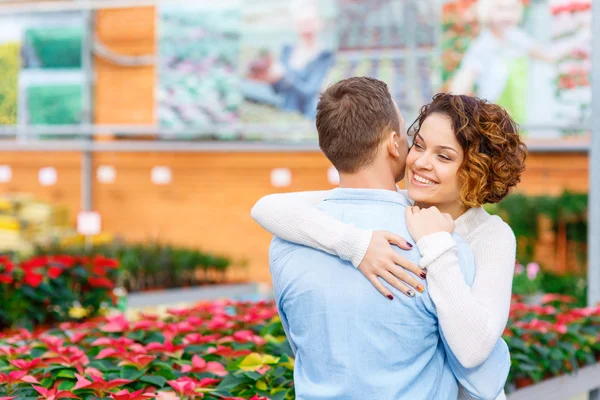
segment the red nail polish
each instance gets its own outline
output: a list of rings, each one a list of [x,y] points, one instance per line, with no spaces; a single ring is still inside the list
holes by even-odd
[[[387,296],[390,300],[393,300],[394,299],[393,294],[392,296],[391,294]]]
[[[421,294],[424,290],[424,287],[423,286],[419,284],[419,286],[418,284],[416,288]]]
[[[420,276],[422,279],[426,279],[427,275],[425,272],[421,272]]]
[[[413,248],[413,245],[411,243],[407,242],[407,246],[410,248]]]

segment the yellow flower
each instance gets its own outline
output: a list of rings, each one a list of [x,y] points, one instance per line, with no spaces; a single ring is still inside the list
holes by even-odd
[[[69,310],[69,315],[71,318],[80,319],[86,317],[89,313],[87,309],[81,306],[75,306],[70,309]]]

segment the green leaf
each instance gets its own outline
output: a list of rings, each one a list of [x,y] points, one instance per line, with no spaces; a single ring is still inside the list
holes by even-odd
[[[237,387],[243,383],[250,383],[251,381],[244,375],[228,374],[223,380],[217,387],[218,391],[223,390],[228,390],[228,391]]]
[[[145,375],[139,379],[139,381],[152,384],[160,388],[164,387],[167,381],[163,376],[149,375]]]
[[[251,371],[245,372],[244,373],[245,377],[246,376],[253,381],[256,381],[263,377],[262,376],[262,375],[256,372]]]
[[[57,377],[62,378],[76,379],[75,378],[75,374],[73,370],[69,369],[63,369],[54,375]]]
[[[273,400],[284,400],[287,396],[290,390],[284,390],[277,392],[277,393],[270,396],[270,399]]]
[[[64,381],[60,383],[58,387],[59,390],[71,391],[74,386],[75,386],[76,382],[72,381]]]
[[[50,388],[54,382],[54,379],[50,378],[45,378],[40,381],[41,385],[42,386],[46,388]]]
[[[122,368],[120,372],[120,376],[122,379],[126,379],[134,381],[138,379],[142,376],[143,376],[145,372],[143,371],[138,370],[136,367],[132,366],[126,366]]]
[[[177,378],[177,375],[175,374],[171,368],[160,368],[155,371],[154,374],[166,378],[166,380],[172,380]]]

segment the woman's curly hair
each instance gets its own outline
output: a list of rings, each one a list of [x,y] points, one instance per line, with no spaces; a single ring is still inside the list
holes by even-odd
[[[450,119],[453,131],[464,152],[464,160],[459,171],[459,175],[463,184],[461,191],[461,202],[468,207],[476,207],[488,203],[496,203],[503,199],[520,180],[521,173],[524,171],[527,148],[519,134],[517,125],[505,109],[499,106],[475,97],[442,93],[434,96],[432,102],[422,107],[419,116],[409,129],[410,136],[417,134],[426,118],[430,115],[436,113],[444,115]]]

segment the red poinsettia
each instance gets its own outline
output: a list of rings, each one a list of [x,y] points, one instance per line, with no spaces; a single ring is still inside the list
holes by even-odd
[[[43,281],[44,277],[42,274],[28,270],[30,271],[25,271],[24,280],[23,278],[24,283],[34,288],[37,288]]]
[[[220,343],[234,342],[243,344],[244,343],[253,343],[258,346],[262,346],[267,343],[265,339],[257,335],[253,332],[249,330],[242,330],[236,332],[231,336],[224,337],[219,340],[219,344]]]
[[[125,319],[124,315],[120,314],[113,317],[107,318],[107,323],[100,329],[104,332],[112,332],[114,333],[128,331],[130,326],[129,322]]]
[[[41,395],[43,399],[50,400],[54,400],[67,398],[71,398],[78,399],[79,397],[68,391],[60,390],[56,386],[51,389],[49,389],[39,386],[33,386],[34,389]]]
[[[13,275],[12,277],[11,271],[6,271],[8,272],[0,273],[0,283],[2,283],[8,285],[12,284],[14,280]]]
[[[201,387],[200,382],[195,379],[188,377],[183,377],[175,380],[171,380],[166,382],[181,396],[196,396],[203,397],[203,393],[196,393],[195,389]]]
[[[217,362],[207,362],[203,359],[197,355],[193,355],[191,362],[191,365],[183,365],[181,371],[184,373],[191,373],[189,372],[198,373],[204,373],[208,372],[220,376],[224,376],[228,374],[223,365]]]
[[[63,270],[64,269],[58,266],[49,266],[47,270],[48,277],[52,279],[56,279],[62,274]]]
[[[62,365],[66,367],[73,367],[77,369],[80,373],[83,371],[83,367],[89,365],[89,359],[85,352],[77,347],[73,346],[58,348],[56,352],[52,351],[45,353],[42,357],[48,363],[53,363]]]
[[[236,326],[235,325],[227,316],[223,315],[215,315],[212,320],[207,323],[207,329],[212,330],[227,330],[232,329]]]
[[[137,355],[133,354],[127,354],[122,357],[122,361],[117,365],[121,366],[130,365],[135,367],[140,370],[144,368],[158,357],[152,355],[138,354]]]
[[[4,354],[4,355],[8,357],[8,359],[15,359],[20,356],[26,354],[30,352],[31,348],[30,346],[22,346],[18,347],[4,346],[0,346],[0,355]]]
[[[15,384],[20,382],[33,383],[39,384],[36,378],[30,375],[27,375],[29,371],[12,371],[6,374],[0,372],[0,384],[5,384],[9,386],[9,387]]]
[[[100,267],[104,268],[113,269],[118,268],[119,264],[118,260],[101,256],[96,256],[92,261],[93,265],[96,267]]]
[[[227,358],[235,358],[247,355],[253,352],[250,350],[235,350],[230,347],[218,345],[216,348],[211,348],[206,351],[207,354],[213,354],[221,356]]]
[[[106,277],[100,276],[90,276],[88,279],[88,283],[89,283],[91,287],[98,288],[103,288],[110,289],[114,288],[115,284],[115,283]]]
[[[100,397],[104,397],[105,393],[119,386],[132,382],[131,380],[123,379],[114,379],[107,382],[101,375],[97,373],[91,374],[90,373],[91,381],[79,374],[75,374],[77,381],[76,385],[73,388],[73,390],[84,389],[88,389],[92,390]]]
[[[194,345],[212,343],[218,340],[221,336],[220,334],[204,335],[197,333],[192,333],[185,336],[183,340],[184,343],[189,345],[193,344]]]
[[[20,370],[28,372],[32,369],[41,367],[45,366],[45,363],[39,358],[35,358],[37,359],[29,360],[18,359],[16,360],[10,360],[10,364],[12,364],[12,365]]]
[[[49,261],[47,256],[40,256],[38,257],[34,257],[24,261],[21,264],[21,268],[24,270],[29,271],[34,269],[38,269],[47,266]]]
[[[155,390],[154,388],[148,388],[129,393],[128,389],[124,389],[115,393],[111,394],[110,398],[114,400],[144,400],[156,397]]]
[[[49,257],[49,258],[48,262],[53,265],[59,265],[65,268],[69,269],[76,265],[77,261],[78,261],[76,257],[72,256],[64,255],[56,255]]]

